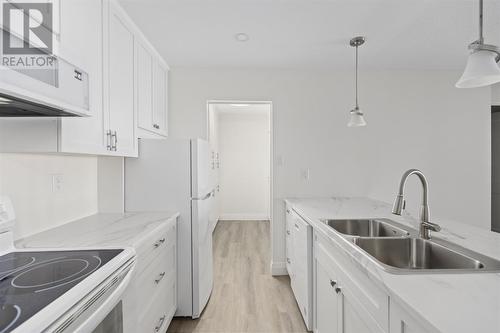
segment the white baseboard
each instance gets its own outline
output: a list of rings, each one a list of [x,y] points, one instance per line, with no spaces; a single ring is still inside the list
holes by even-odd
[[[220,220],[269,220],[269,216],[267,216],[260,214],[220,214],[219,219]]]
[[[271,275],[273,276],[277,276],[288,275],[288,273],[286,267],[286,263],[284,262],[271,262]]]

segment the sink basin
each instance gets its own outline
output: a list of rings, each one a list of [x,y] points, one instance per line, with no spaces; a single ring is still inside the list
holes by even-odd
[[[409,236],[409,232],[392,224],[396,222],[383,219],[362,219],[340,220],[326,219],[321,221],[328,225],[340,233],[345,235],[363,237],[404,237]]]
[[[359,247],[382,265],[385,270],[402,273],[431,272],[439,273],[454,272],[493,272],[500,271],[500,261],[490,258],[453,244],[442,241],[428,240],[417,238],[356,238],[351,241]]]

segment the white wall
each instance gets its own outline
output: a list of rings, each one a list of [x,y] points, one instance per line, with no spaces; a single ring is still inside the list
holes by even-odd
[[[274,144],[274,162],[273,262],[278,266],[284,262],[284,231],[282,199],[291,196],[367,195],[392,202],[401,175],[405,169],[412,167],[422,168],[430,180],[430,203],[435,222],[442,218],[449,218],[486,228],[490,226],[490,88],[461,90],[454,88],[454,83],[461,73],[444,71],[392,72],[361,72],[360,101],[368,122],[367,128],[346,128],[348,112],[353,106],[353,83],[352,72],[264,70],[175,69],[171,71],[170,119],[171,136],[207,138],[206,100],[228,99],[235,100],[269,100],[273,102]],[[408,189],[408,207],[414,210],[419,194],[413,180]],[[305,180],[301,175],[305,169],[310,169],[310,180]]]
[[[93,214],[97,212],[97,157],[45,155],[39,154],[0,154],[0,193],[11,197],[17,217],[14,235],[16,239],[20,238]],[[52,191],[52,174],[61,174],[63,178],[61,190],[56,192]]]
[[[236,107],[232,110],[218,113],[218,150],[220,154],[219,182],[220,186],[220,220],[262,220],[270,218],[270,186],[269,182],[270,172],[270,105],[267,111],[258,110],[255,106],[250,106],[243,109]]]

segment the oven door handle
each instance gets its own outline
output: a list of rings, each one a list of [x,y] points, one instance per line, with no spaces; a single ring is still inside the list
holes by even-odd
[[[135,265],[135,259],[129,259],[120,269],[105,280],[102,284],[87,295],[84,299],[74,306],[64,315],[49,327],[42,332],[64,333],[75,332],[92,332],[113,309],[119,302],[122,298],[124,292],[130,281]],[[101,302],[96,308],[92,308],[92,305]],[[105,290],[106,286],[114,283],[109,289]],[[106,295],[106,291],[113,289],[110,294]],[[91,308],[91,311],[87,311]]]

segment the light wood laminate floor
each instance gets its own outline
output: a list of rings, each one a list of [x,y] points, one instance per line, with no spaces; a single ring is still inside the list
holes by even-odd
[[[274,277],[270,275],[270,228],[269,221],[220,221],[214,233],[214,284],[211,298],[201,317],[197,320],[186,318],[174,318],[167,333],[214,332],[225,332],[229,333],[244,332],[264,332],[268,333],[287,332],[307,332],[290,287],[290,281],[288,276]]]

